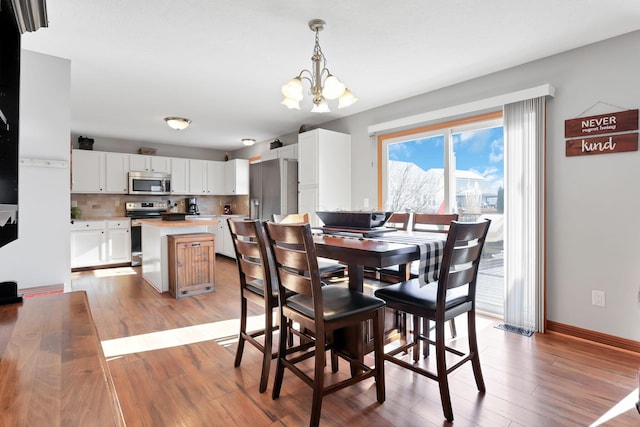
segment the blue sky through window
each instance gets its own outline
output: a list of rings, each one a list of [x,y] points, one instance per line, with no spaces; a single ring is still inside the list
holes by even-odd
[[[484,177],[490,183],[490,187],[495,191],[503,185],[504,167],[504,144],[503,127],[496,127],[453,134],[454,151],[456,156],[456,166],[458,170],[470,170]],[[444,135],[437,135],[431,137],[412,140],[400,143],[388,144],[388,155],[390,160],[394,160],[413,163],[426,171],[432,168],[442,168],[444,163]]]

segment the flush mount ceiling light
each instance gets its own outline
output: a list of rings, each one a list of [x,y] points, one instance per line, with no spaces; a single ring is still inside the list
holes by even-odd
[[[315,32],[315,44],[312,59],[312,71],[304,69],[295,77],[286,84],[282,86],[281,90],[285,98],[281,103],[291,109],[300,109],[299,103],[303,99],[302,82],[303,79],[309,81],[311,86],[310,93],[313,97],[313,105],[312,112],[330,112],[327,100],[339,99],[338,104],[338,108],[348,107],[357,101],[357,98],[333,75],[329,71],[326,67],[326,59],[319,44],[319,32],[323,30],[326,25],[326,21],[319,19],[312,19],[308,24],[310,29]]]
[[[177,117],[166,117],[164,119],[169,127],[176,130],[182,130],[189,126],[191,122],[191,120],[185,118]]]
[[[252,146],[256,141],[255,139],[249,138],[244,138],[240,141],[246,146]]]

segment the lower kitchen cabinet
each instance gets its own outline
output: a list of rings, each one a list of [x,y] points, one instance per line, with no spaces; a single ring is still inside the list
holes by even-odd
[[[103,265],[127,263],[131,260],[130,220],[126,218],[121,220],[74,220],[71,225],[70,239],[71,243],[71,268],[93,267]]]
[[[215,250],[214,235],[210,233],[196,233],[192,234],[167,235],[168,253],[169,293],[176,298],[214,291],[215,281]]]
[[[207,227],[209,232],[215,234],[216,240],[216,253],[235,259],[236,257],[235,251],[229,227],[227,221],[228,217],[222,216],[213,218],[219,222],[219,225]]]

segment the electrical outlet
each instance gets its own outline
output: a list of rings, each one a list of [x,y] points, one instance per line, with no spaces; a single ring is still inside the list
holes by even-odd
[[[71,207],[77,207],[77,202],[78,201],[75,200],[71,201]]]
[[[369,200],[368,198],[364,198],[363,204],[364,206],[364,208],[368,208],[369,206]]]
[[[605,293],[604,291],[592,290],[592,305],[601,307],[605,307]]]

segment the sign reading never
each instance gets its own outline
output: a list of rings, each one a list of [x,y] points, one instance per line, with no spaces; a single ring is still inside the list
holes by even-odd
[[[565,120],[565,138],[583,137],[595,135],[606,134],[638,130],[638,109],[630,110],[580,118]]]

